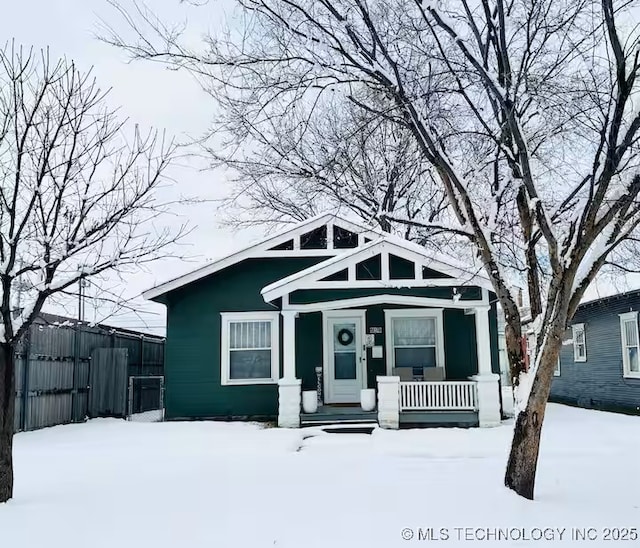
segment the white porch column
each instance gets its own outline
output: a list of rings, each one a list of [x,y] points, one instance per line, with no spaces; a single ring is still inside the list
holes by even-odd
[[[283,321],[283,376],[278,383],[278,426],[286,428],[298,428],[300,424],[301,388],[301,379],[296,379],[295,344],[295,332],[297,312],[292,310],[281,310]]]
[[[378,392],[378,422],[380,427],[390,429],[399,429],[400,400],[400,376],[377,376]]]
[[[282,310],[281,314],[283,318],[283,379],[296,379],[295,349],[295,337],[297,312],[292,310]]]
[[[476,308],[475,316],[477,352],[478,374],[470,378],[476,382],[478,405],[479,427],[499,426],[501,420],[499,386],[499,375],[492,372],[489,324],[489,316],[490,306]]]

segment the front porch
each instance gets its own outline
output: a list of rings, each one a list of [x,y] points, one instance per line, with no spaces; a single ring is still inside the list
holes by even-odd
[[[465,268],[443,263],[422,249],[405,242],[380,240],[370,243],[266,286],[262,291],[265,301],[280,307],[282,335],[282,376],[279,381],[278,425],[284,427],[298,427],[302,424],[376,420],[383,428],[398,428],[400,424],[476,425],[489,426],[500,423],[500,406],[498,378],[496,305],[487,280]],[[317,401],[318,410],[300,412],[303,401]]]
[[[492,386],[487,386],[486,380],[454,381],[400,381],[400,377],[378,377],[377,405],[375,410],[367,411],[356,405],[320,405],[315,412],[301,412],[300,417],[300,426],[308,426],[350,424],[370,424],[375,423],[388,428],[436,426],[470,427],[495,425],[499,423],[499,406],[494,397]],[[483,404],[483,424],[480,423],[479,381],[485,400]],[[494,378],[496,390],[499,379]]]

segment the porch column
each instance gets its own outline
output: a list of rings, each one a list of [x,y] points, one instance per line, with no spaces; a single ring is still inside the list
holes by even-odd
[[[297,312],[292,310],[282,310],[281,314],[283,318],[283,379],[296,379],[295,349],[296,323]]]
[[[489,322],[489,316],[490,306],[476,308],[475,316],[478,374],[470,378],[476,382],[479,426],[484,427],[499,426],[501,420],[499,386],[499,375],[492,372],[490,339]]]
[[[388,429],[399,429],[400,400],[400,376],[377,376],[378,392],[378,422],[380,427]]]
[[[301,380],[296,378],[295,355],[295,320],[298,312],[290,310],[281,311],[283,319],[283,376],[278,383],[278,426],[288,428],[298,428],[300,424],[301,388]]]

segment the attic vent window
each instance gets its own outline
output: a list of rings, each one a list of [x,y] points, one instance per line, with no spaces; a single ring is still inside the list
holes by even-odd
[[[294,250],[294,244],[293,239],[291,239],[273,247],[269,250],[274,251]]]
[[[304,250],[323,249],[327,249],[327,229],[326,224],[300,236],[300,248]]]
[[[356,264],[356,280],[381,280],[381,255],[376,255]]]
[[[393,254],[389,254],[389,259],[390,279],[395,280],[413,280],[415,275],[415,263],[413,262]]]
[[[333,230],[333,245],[335,249],[343,249],[356,248],[358,245],[358,235],[355,233],[336,225]]]

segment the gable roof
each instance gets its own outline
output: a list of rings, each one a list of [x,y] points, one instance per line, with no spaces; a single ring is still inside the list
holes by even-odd
[[[300,236],[324,225],[331,226],[336,225],[359,235],[363,243],[365,237],[372,239],[379,238],[385,234],[381,230],[360,224],[331,213],[324,213],[297,224],[294,226],[267,237],[248,247],[244,248],[188,273],[158,285],[142,293],[143,297],[150,300],[199,280],[250,258],[261,257],[302,256],[332,256],[350,251],[353,249],[325,249],[303,250],[299,249],[299,240]],[[275,250],[271,249],[291,240],[298,241],[297,250],[295,244],[293,250]]]
[[[298,289],[309,288],[321,288],[316,282],[324,283],[329,288],[329,283],[320,281],[325,277],[336,273],[376,255],[384,253],[395,255],[413,262],[418,265],[446,274],[451,278],[425,279],[420,278],[415,280],[406,279],[394,280],[388,279],[383,272],[380,280],[356,281],[355,284],[380,285],[380,287],[445,285],[450,286],[476,286],[494,291],[489,278],[479,270],[474,270],[462,264],[454,258],[438,253],[433,253],[421,246],[386,233],[380,238],[343,254],[333,257],[265,286],[261,292],[265,301],[269,302]],[[351,280],[340,284],[353,284],[354,280]]]

